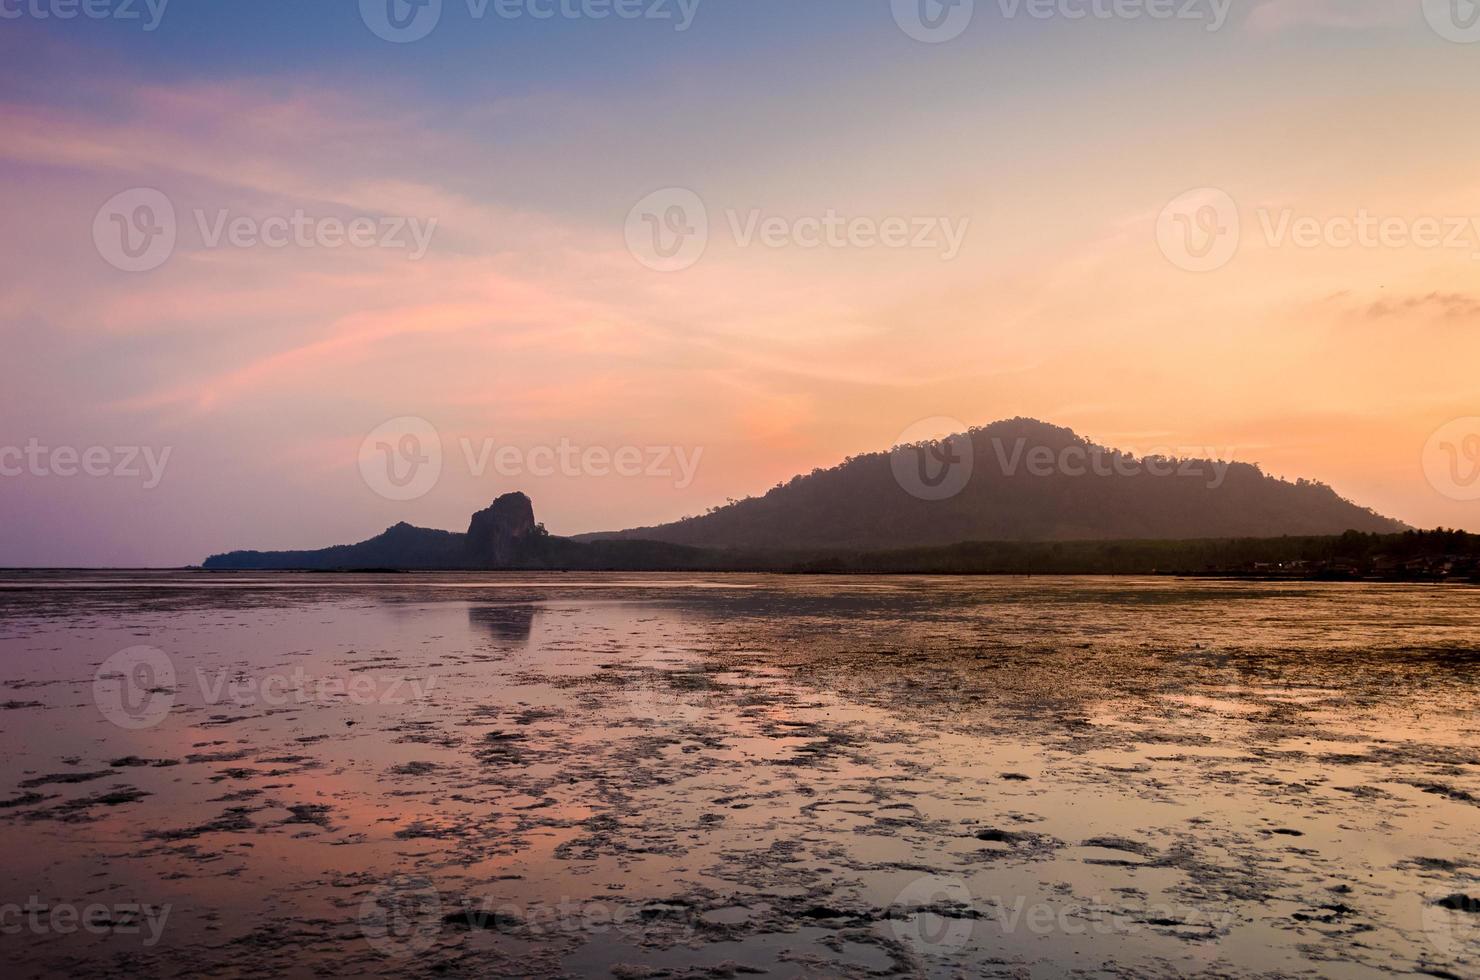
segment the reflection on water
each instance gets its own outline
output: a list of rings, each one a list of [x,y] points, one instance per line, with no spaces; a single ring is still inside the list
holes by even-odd
[[[1466,588],[1110,580],[496,575],[403,576],[7,573],[0,581],[0,819],[8,824],[0,914],[6,952],[21,975],[147,974],[713,976],[760,969],[775,977],[1139,975],[1476,975],[1480,970],[1480,721],[1480,600]]]
[[[468,610],[468,622],[474,629],[484,631],[498,643],[523,644],[529,641],[538,607],[528,604],[518,605],[469,605]]]

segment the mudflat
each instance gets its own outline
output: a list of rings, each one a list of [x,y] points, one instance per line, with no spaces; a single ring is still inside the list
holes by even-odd
[[[369,975],[638,977],[1297,976],[1480,975],[1480,591],[1464,586],[1222,582],[1163,579],[460,574],[374,575],[16,572],[0,575],[0,820],[5,824],[0,930],[14,975]]]

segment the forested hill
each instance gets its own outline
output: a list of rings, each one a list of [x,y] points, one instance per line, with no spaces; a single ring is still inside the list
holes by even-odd
[[[945,440],[852,457],[837,466],[796,477],[761,496],[742,500],[672,524],[579,536],[579,540],[644,539],[704,548],[761,549],[894,549],[940,546],[969,541],[1157,540],[1339,535],[1347,530],[1392,534],[1407,526],[1343,498],[1327,485],[1303,480],[1291,482],[1265,475],[1256,465],[1219,460],[1137,457],[1090,443],[1068,429],[1021,417],[977,428]]]

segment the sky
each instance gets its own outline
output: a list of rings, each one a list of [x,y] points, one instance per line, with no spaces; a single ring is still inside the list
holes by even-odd
[[[398,521],[455,529],[501,492],[524,490],[551,532],[567,534],[676,520],[918,432],[1030,415],[1124,450],[1256,461],[1272,474],[1326,481],[1345,497],[1415,525],[1480,529],[1480,133],[1473,95],[1480,72],[1480,28],[1454,0],[550,0],[252,0],[0,0],[0,327],[7,364],[0,406],[0,565],[183,565],[227,549],[317,547],[363,539]]]

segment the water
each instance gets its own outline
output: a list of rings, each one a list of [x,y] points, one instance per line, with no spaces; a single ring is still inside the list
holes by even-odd
[[[31,572],[0,576],[0,817],[7,829],[0,871],[0,945],[16,975],[476,975],[849,977],[1291,975],[1480,975],[1480,592],[1463,587],[1228,583],[1158,579],[878,578],[580,575],[241,575]]]

